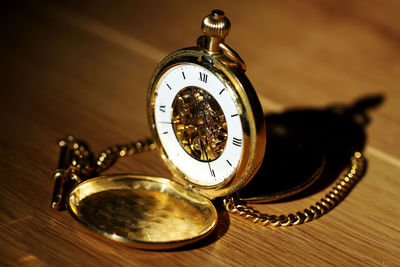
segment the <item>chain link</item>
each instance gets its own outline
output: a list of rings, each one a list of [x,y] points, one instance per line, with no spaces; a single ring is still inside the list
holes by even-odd
[[[362,176],[365,169],[365,158],[360,152],[356,152],[351,158],[351,165],[346,174],[339,178],[336,185],[322,199],[303,211],[297,211],[296,214],[282,215],[279,216],[262,213],[248,206],[244,201],[240,201],[237,195],[228,196],[223,201],[226,208],[229,212],[236,214],[254,223],[260,223],[265,226],[274,226],[272,227],[298,225],[303,223],[307,223],[320,217],[327,213],[339,204],[352,189]]]

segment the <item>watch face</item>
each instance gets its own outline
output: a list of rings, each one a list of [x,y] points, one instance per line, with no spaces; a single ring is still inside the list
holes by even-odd
[[[154,122],[157,134],[164,151],[165,155],[172,164],[183,173],[186,179],[195,184],[203,186],[213,186],[223,183],[233,176],[240,162],[243,150],[242,146],[243,134],[241,119],[230,90],[216,75],[202,66],[191,63],[183,63],[169,67],[156,81],[154,93]]]

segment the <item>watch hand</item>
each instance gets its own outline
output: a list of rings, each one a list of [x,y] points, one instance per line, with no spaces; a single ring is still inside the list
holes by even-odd
[[[214,171],[211,167],[211,166],[208,156],[207,151],[207,147],[204,148],[204,154],[205,152],[207,162],[210,170],[211,175],[214,177],[215,177],[215,175]],[[208,146],[207,136],[206,139],[206,145]]]
[[[179,124],[192,126],[196,126],[197,125],[188,123],[176,122],[169,122],[159,121],[159,123],[168,124],[176,125]]]
[[[208,164],[210,172],[213,177],[215,177],[214,171],[212,170],[209,160],[208,155],[206,150],[208,149],[206,148],[204,148],[203,143],[203,142],[204,141],[200,140],[201,149],[204,151],[206,158],[206,160]]]

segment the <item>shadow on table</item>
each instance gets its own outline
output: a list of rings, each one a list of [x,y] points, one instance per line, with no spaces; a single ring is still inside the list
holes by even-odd
[[[334,105],[320,109],[293,109],[280,114],[269,114],[265,116],[267,128],[267,143],[264,161],[259,171],[249,184],[240,192],[240,198],[265,197],[269,201],[276,201],[281,196],[288,196],[279,200],[280,202],[303,198],[325,189],[333,183],[344,169],[349,165],[351,156],[357,151],[362,152],[365,146],[366,140],[365,128],[370,120],[367,114],[369,110],[380,105],[384,99],[382,95],[377,95],[360,98],[350,105]],[[299,193],[299,189],[303,189],[309,185],[311,186]],[[313,177],[318,178],[314,183]],[[292,191],[297,193],[290,196]]]
[[[341,172],[349,165],[351,156],[357,151],[363,152],[366,142],[365,128],[370,120],[367,114],[369,110],[378,107],[384,100],[383,95],[361,97],[350,105],[333,105],[322,109],[304,108],[292,109],[279,114],[269,114],[265,115],[267,130],[267,143],[264,160],[260,169],[251,182],[242,189],[239,194],[241,198],[266,198],[268,202],[274,201],[279,202],[289,201],[303,198],[326,189],[336,180]],[[219,222],[217,227],[210,236],[200,241],[174,250],[189,250],[209,245],[223,236],[229,228],[229,217],[221,202],[215,201],[218,210]],[[277,197],[287,196],[278,200]]]

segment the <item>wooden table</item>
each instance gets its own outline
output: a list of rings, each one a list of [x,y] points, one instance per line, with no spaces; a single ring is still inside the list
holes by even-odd
[[[269,1],[261,3],[203,1],[198,3],[162,1],[146,1],[142,3],[97,1],[77,4],[2,4],[0,53],[1,65],[1,120],[0,259],[1,265],[188,265],[192,266],[225,265],[356,265],[399,265],[400,245],[400,82],[400,3],[394,0],[377,2],[371,1]],[[216,233],[209,239],[178,250],[157,252],[138,250],[107,242],[88,233],[66,212],[56,212],[49,207],[52,188],[52,172],[56,168],[59,151],[55,140],[68,134],[87,140],[95,152],[115,143],[124,143],[151,135],[146,115],[146,93],[150,77],[157,63],[170,52],[183,47],[192,46],[199,35],[201,19],[213,8],[223,8],[232,22],[232,30],[226,42],[241,54],[248,66],[247,73],[259,95],[265,114],[283,114],[293,109],[321,111],[334,104],[355,107],[356,101],[375,94],[375,109],[368,110],[369,121],[363,130],[366,137],[364,151],[369,164],[366,174],[342,203],[330,213],[310,223],[288,228],[272,228],[250,223],[242,218],[228,214],[219,208],[221,218]],[[120,162],[108,172],[132,172],[171,177],[154,151]],[[289,213],[308,206],[318,200],[331,185],[306,196],[255,207],[266,213]],[[343,127],[343,137],[353,135]]]

